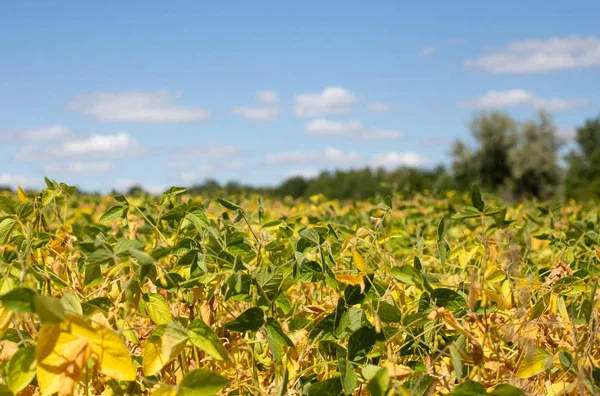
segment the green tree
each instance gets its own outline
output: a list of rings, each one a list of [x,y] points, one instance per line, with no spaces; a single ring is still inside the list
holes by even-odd
[[[479,176],[480,172],[478,160],[475,154],[464,142],[457,140],[453,145],[451,152],[451,155],[453,159],[452,166],[452,172],[454,176],[456,188],[459,190],[466,190],[475,182],[479,182]]]
[[[528,121],[522,125],[517,146],[510,152],[509,161],[513,180],[513,192],[520,197],[527,197],[532,196],[544,199],[551,197],[556,191],[561,182],[561,170],[558,163],[558,151],[562,143],[557,135],[557,130],[549,114],[542,111],[537,114],[537,120]]]
[[[517,141],[517,122],[507,114],[500,112],[494,111],[492,112],[484,112],[474,117],[469,124],[469,129],[476,140],[478,144],[478,149],[475,155],[476,160],[475,164],[478,168],[478,178],[482,186],[492,190],[496,190],[505,186],[505,182],[512,177],[511,168],[509,162],[509,153],[514,147]]]
[[[589,199],[600,197],[600,116],[595,119],[588,119],[582,127],[578,127],[575,140],[578,146],[576,150],[571,151],[567,158],[569,165],[566,181],[566,193],[568,198]]]

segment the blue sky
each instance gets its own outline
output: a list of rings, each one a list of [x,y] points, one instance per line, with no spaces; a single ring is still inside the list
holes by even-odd
[[[219,2],[177,1],[84,2],[76,1],[13,1],[0,4],[0,184],[40,187],[44,175],[89,189],[105,191],[139,183],[155,191],[170,185],[188,185],[210,178],[271,186],[294,174],[312,175],[323,169],[408,165],[428,167],[447,162],[450,143],[457,138],[470,139],[466,124],[477,110],[502,109],[523,120],[533,117],[536,107],[549,110],[563,134],[600,113],[600,32],[597,27],[598,1],[410,2],[389,1]]]

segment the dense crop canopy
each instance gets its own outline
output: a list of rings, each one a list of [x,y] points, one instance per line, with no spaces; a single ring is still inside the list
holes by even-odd
[[[100,197],[76,195],[73,187],[47,180],[48,187],[39,193],[0,196],[0,345],[0,394],[85,395],[136,394],[171,395],[332,395],[341,394],[402,395],[451,394],[455,395],[596,394],[600,378],[597,278],[600,255],[597,209],[586,209],[572,202],[562,207],[529,202],[505,207],[483,197],[475,185],[470,196],[418,197],[408,200],[398,196],[360,202],[329,201],[320,196],[296,202],[233,196],[212,201],[186,195],[185,189],[173,187],[158,200],[151,197]]]

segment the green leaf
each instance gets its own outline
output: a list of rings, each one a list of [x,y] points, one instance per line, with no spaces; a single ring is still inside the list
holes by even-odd
[[[450,250],[449,246],[445,240],[441,240],[437,241],[437,246],[438,252],[442,266],[446,266],[445,265],[446,258],[451,251]]]
[[[389,382],[389,377],[388,372],[386,368],[381,368],[376,372],[375,376],[371,379],[367,385],[367,389],[372,396],[385,396],[388,388]]]
[[[273,318],[267,318],[265,325],[265,327],[267,334],[267,340],[275,358],[275,361],[280,361],[282,349],[283,346],[288,346],[293,347],[294,345],[291,339],[284,333],[280,324]]]
[[[204,369],[197,369],[186,374],[179,384],[179,389],[176,396],[213,396],[220,392],[221,389],[228,385],[230,381],[226,378],[217,373]]]
[[[272,301],[278,292],[280,288],[281,284],[283,280],[283,273],[281,269],[272,265],[268,266],[263,266],[254,273],[253,276],[259,286],[267,298]]]
[[[459,383],[462,381],[463,369],[462,359],[461,356],[460,352],[458,348],[455,344],[452,344],[449,349],[450,354],[456,377]]]
[[[375,344],[377,340],[381,340],[382,335],[377,333],[374,327],[368,326],[363,326],[351,334],[348,341],[348,359],[355,362],[363,360]]]
[[[212,357],[218,360],[228,360],[229,356],[228,352],[225,348],[215,332],[200,319],[195,319],[190,325],[188,331],[191,343]]]
[[[234,204],[231,202],[227,200],[221,198],[217,198],[218,203],[227,209],[235,211],[236,210],[243,210],[241,206]]]
[[[113,252],[105,248],[101,247],[89,255],[85,260],[85,265],[91,265],[104,264],[110,261],[114,258]]]
[[[181,194],[187,190],[187,188],[186,187],[172,186],[171,188],[170,186],[169,193],[170,195],[175,196]]]
[[[307,394],[309,396],[336,396],[341,394],[343,390],[341,382],[339,378],[331,378],[326,380],[314,383],[309,387]]]
[[[395,279],[402,283],[422,289],[423,287],[423,280],[422,275],[420,271],[414,267],[407,264],[399,267],[394,267],[390,270]]]
[[[343,347],[339,347],[336,352],[338,361],[338,370],[340,373],[340,378],[342,386],[343,391],[345,395],[352,395],[357,386],[358,380],[355,370],[352,365],[352,364],[348,362],[346,357],[347,351]]]
[[[13,356],[9,362],[7,368],[7,383],[10,389],[13,393],[17,393],[21,391],[30,384],[36,375],[35,365],[36,361],[36,348],[32,346],[27,346],[29,347],[20,348]]]
[[[438,241],[442,241],[444,239],[446,231],[445,218],[445,216],[442,216],[438,224],[437,232],[438,240]]]
[[[65,311],[68,311],[79,314],[79,315],[83,315],[82,307],[78,299],[73,295],[69,293],[65,293],[61,298],[61,302]]]
[[[343,338],[349,323],[349,317],[344,298],[339,298],[337,305],[336,310],[333,327],[333,335],[337,338]]]
[[[45,206],[49,205],[57,195],[57,190],[53,188],[49,188],[44,191],[42,198],[42,205]]]
[[[11,233],[16,222],[15,219],[11,218],[6,218],[0,222],[0,244],[5,244],[7,241]]]
[[[33,290],[26,288],[17,288],[10,291],[4,295],[0,297],[0,301],[3,307],[13,312],[22,313],[34,313],[34,298],[36,294]]]
[[[210,225],[207,218],[204,210],[198,207],[192,209],[185,215],[185,219],[192,223],[198,232],[201,232],[205,227]]]
[[[144,243],[138,240],[123,239],[119,239],[116,243],[113,248],[115,255],[121,255],[127,253],[130,249],[134,249],[139,250],[144,248]]]
[[[4,211],[6,214],[11,215],[15,214],[15,211],[17,206],[17,202],[8,197],[2,196],[0,196],[0,210]]]
[[[185,205],[182,204],[175,207],[163,215],[161,216],[161,220],[171,221],[172,220],[179,220],[183,219],[186,214],[186,209],[187,209]]]
[[[384,197],[384,204],[387,206],[391,209],[392,209],[392,200],[391,196],[388,195]]]
[[[525,392],[520,389],[508,384],[499,384],[490,394],[489,392],[488,396],[525,396],[526,394]]]
[[[32,214],[34,209],[33,204],[30,202],[25,202],[27,203],[22,203],[17,206],[16,211],[16,215],[17,215],[19,219],[24,220]]]
[[[471,195],[472,203],[473,207],[474,207],[481,212],[482,211],[483,211],[485,205],[483,199],[482,201],[481,193],[478,186],[475,184],[472,185]]]
[[[172,317],[168,303],[162,295],[157,293],[153,293],[151,294],[147,294],[144,296],[145,304],[146,311],[151,320],[157,325],[165,325],[172,321]]]
[[[121,217],[123,214],[124,209],[123,206],[119,205],[111,208],[105,213],[100,217],[99,221],[109,221],[114,220]]]
[[[477,208],[468,206],[470,207],[467,207],[461,211],[454,214],[451,218],[451,219],[456,220],[461,220],[471,218],[476,218],[481,217],[481,213]]]
[[[241,332],[254,332],[259,330],[261,326],[265,323],[264,313],[261,308],[256,307],[252,307],[245,311],[233,320],[224,324],[226,328],[232,331]]]
[[[319,245],[320,243],[320,237],[318,233],[315,229],[311,228],[306,228],[299,233],[302,238],[307,240],[313,244],[315,245]]]
[[[436,288],[431,294],[431,301],[435,302],[436,306],[446,308],[453,311],[458,311],[466,306],[466,301],[464,297],[455,291],[445,288]]]
[[[553,358],[551,354],[542,349],[534,348],[533,350],[528,352],[524,358],[520,363],[517,369],[516,376],[523,379],[529,378],[541,373],[550,367]]]
[[[487,395],[485,388],[481,384],[477,382],[471,381],[466,381],[454,389],[450,394],[450,396],[483,396]]]
[[[61,323],[64,319],[64,308],[59,299],[51,296],[45,295],[36,295],[34,298],[34,303],[35,311],[38,315],[42,323]]]
[[[399,309],[394,305],[390,304],[386,302],[380,302],[378,312],[379,317],[383,322],[387,323],[400,322],[401,320],[401,313]]]

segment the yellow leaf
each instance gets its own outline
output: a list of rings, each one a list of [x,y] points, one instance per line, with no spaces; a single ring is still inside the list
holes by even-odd
[[[594,253],[597,259],[600,260],[600,250],[596,249],[595,251],[594,249]]]
[[[18,197],[20,201],[24,203],[27,202],[27,196],[24,190],[19,186],[18,187]]]
[[[177,389],[166,385],[163,385],[158,388],[153,391],[152,390],[151,396],[176,396],[177,394]]]
[[[72,313],[67,313],[65,316],[69,324],[69,329],[71,333],[79,337],[88,339],[92,349],[97,359],[101,373],[115,379],[125,381],[132,381],[136,379],[136,371],[127,348],[117,334],[111,329]]]
[[[363,282],[363,278],[361,275],[343,274],[336,274],[336,279],[341,282],[350,284],[351,285],[361,285]]]
[[[519,365],[517,369],[516,376],[523,379],[529,378],[541,373],[547,369],[551,365],[553,357],[543,349],[534,348],[528,352]]]
[[[185,329],[181,329],[172,322],[167,326],[156,329],[147,340],[144,348],[142,362],[144,376],[150,376],[156,374],[167,364],[178,356],[184,349],[187,341],[189,337],[185,333]]]
[[[394,378],[403,378],[410,375],[414,372],[410,367],[394,363],[390,361],[386,361],[380,366],[387,369],[389,377]]]
[[[8,310],[0,305],[0,337],[2,337],[10,325],[12,320],[13,314],[13,312]]]
[[[367,270],[367,266],[363,258],[360,253],[356,250],[353,251],[354,262],[356,267],[361,271],[365,271]]]
[[[71,395],[84,367],[91,355],[91,351],[88,341],[77,337],[69,333],[61,332],[60,328],[60,324],[44,324],[40,330],[36,352],[37,365],[36,372],[42,396],[57,394],[62,395]]]

